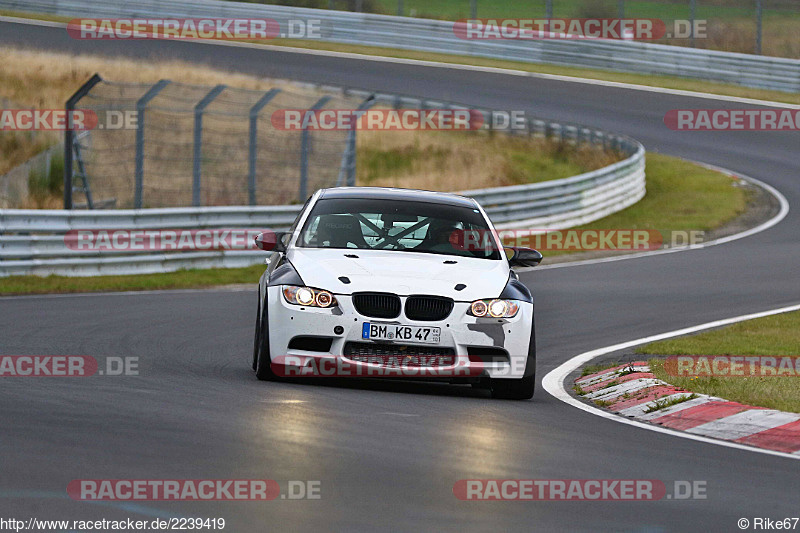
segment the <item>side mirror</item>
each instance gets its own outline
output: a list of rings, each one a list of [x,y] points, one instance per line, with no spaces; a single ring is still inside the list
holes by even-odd
[[[292,234],[288,232],[276,232],[266,231],[268,232],[259,233],[255,238],[255,243],[258,248],[265,251],[278,252],[285,252],[286,250],[287,244]]]
[[[514,247],[504,248],[511,267],[533,267],[538,265],[543,259],[543,255],[536,250],[528,248]]]

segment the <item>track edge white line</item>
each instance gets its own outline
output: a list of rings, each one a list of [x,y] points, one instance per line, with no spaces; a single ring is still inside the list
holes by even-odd
[[[583,365],[600,356],[631,347],[745,321],[800,310],[800,303],[765,311],[714,321],[633,340],[585,352],[570,359],[548,373],[542,380],[542,386],[550,395],[563,402],[596,416],[648,430],[695,441],[757,453],[798,460],[800,455],[753,447],[742,444],[692,434],[627,418],[585,403],[572,396],[564,386],[565,380]]]

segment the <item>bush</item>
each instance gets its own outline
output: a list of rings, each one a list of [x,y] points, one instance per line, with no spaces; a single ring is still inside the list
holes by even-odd
[[[43,200],[49,197],[60,198],[63,194],[64,164],[63,154],[59,152],[52,155],[49,169],[43,168],[44,164],[35,166],[30,170],[28,181],[29,191],[30,197],[39,203]]]

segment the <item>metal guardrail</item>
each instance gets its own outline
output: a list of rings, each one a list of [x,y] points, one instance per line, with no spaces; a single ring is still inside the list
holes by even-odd
[[[80,276],[153,273],[190,269],[242,267],[260,263],[264,258],[263,254],[253,250],[238,250],[156,253],[131,250],[121,251],[77,250],[67,246],[65,235],[71,230],[130,230],[165,229],[268,228],[278,230],[288,228],[296,217],[302,206],[270,206],[179,208],[91,211],[53,210],[0,210],[0,276],[54,274]]]
[[[66,245],[65,235],[71,230],[257,228],[284,229],[290,226],[301,206],[248,206],[95,211],[37,210],[0,210],[0,276],[57,274],[78,276],[153,273],[192,268],[241,267],[261,263],[265,256],[256,250],[235,250],[158,253],[129,251],[74,250]],[[621,149],[633,151],[626,159],[603,169],[564,179],[519,186],[468,191],[461,193],[475,198],[482,205],[499,228],[564,228],[596,220],[635,203],[645,195],[644,148],[632,139],[620,138]]]
[[[535,63],[544,63],[603,69],[644,74],[655,74],[693,78],[788,92],[800,92],[800,60],[769,57],[628,41],[598,40],[465,40],[456,36],[453,22],[382,15],[355,13],[215,0],[142,0],[135,2],[124,0],[0,0],[0,8],[13,11],[46,13],[65,17],[122,18],[126,17],[247,18],[268,18],[276,20],[284,30],[289,20],[320,20],[321,41],[443,53]]]

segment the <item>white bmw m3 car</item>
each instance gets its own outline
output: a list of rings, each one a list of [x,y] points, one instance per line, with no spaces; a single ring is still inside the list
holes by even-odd
[[[257,378],[265,380],[310,376],[398,377],[468,383],[490,389],[494,398],[531,399],[534,391],[535,362],[534,303],[530,291],[520,282],[512,267],[536,266],[542,259],[540,252],[525,248],[503,248],[484,210],[475,200],[457,195],[413,190],[363,187],[324,189],[311,196],[288,233],[261,233],[255,240],[259,248],[273,252],[259,283],[253,362]],[[483,238],[481,246],[465,246],[469,235]]]

